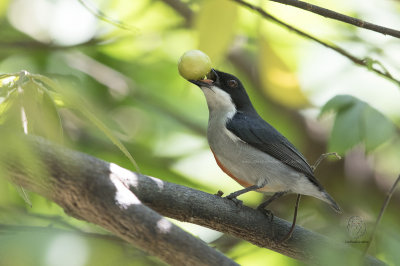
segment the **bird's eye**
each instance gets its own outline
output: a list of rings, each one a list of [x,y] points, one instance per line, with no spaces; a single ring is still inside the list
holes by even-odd
[[[235,80],[229,80],[228,83],[229,87],[234,88],[236,88],[238,86],[238,82]]]

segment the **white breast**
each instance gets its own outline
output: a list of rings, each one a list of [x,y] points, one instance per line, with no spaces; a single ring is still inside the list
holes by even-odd
[[[214,86],[210,88],[206,87],[202,87],[202,90],[206,98],[207,104],[209,109],[210,117],[214,119],[220,119],[216,122],[223,124],[225,124],[227,120],[232,118],[236,112],[236,108],[232,101],[232,100],[229,94],[222,90]]]

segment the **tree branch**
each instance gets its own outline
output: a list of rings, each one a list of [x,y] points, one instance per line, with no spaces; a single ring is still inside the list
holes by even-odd
[[[189,26],[192,22],[193,15],[193,11],[184,3],[179,0],[163,0],[164,2],[177,12],[185,19],[186,25],[187,26]]]
[[[398,38],[400,38],[400,31],[393,29],[381,26],[371,23],[352,17],[321,7],[306,2],[295,0],[268,0],[270,1],[292,6],[329,18],[347,23],[355,26],[373,31]]]
[[[362,59],[354,56],[342,48],[338,46],[319,39],[311,35],[288,24],[266,12],[265,10],[257,6],[255,6],[242,0],[230,0],[236,2],[241,5],[253,10],[260,14],[264,18],[273,21],[289,30],[294,32],[305,38],[310,39],[338,53],[347,58],[357,65],[362,66],[389,80],[393,82],[400,87],[400,80],[396,79],[383,67],[383,70],[376,68],[376,62],[369,58]],[[379,63],[378,65],[382,67]]]
[[[28,158],[17,156],[26,156],[26,154],[7,154],[1,153],[1,163],[2,169],[7,169],[8,178],[27,189],[42,195],[60,205],[66,213],[76,218],[88,221],[101,226],[133,245],[170,264],[177,265],[237,265],[236,263],[214,249],[208,246],[202,241],[185,232],[157,213],[146,206],[123,183],[127,181],[135,182],[137,175],[112,163],[108,163],[87,155],[55,146],[40,138],[31,138],[26,143],[26,149],[33,152],[39,159],[29,164],[21,164]],[[37,171],[39,166],[42,171]]]
[[[61,206],[70,215],[99,225],[109,230],[130,243],[172,264],[186,264],[231,265],[235,263],[190,235],[186,233],[155,212],[156,211],[168,217],[201,225],[241,238],[259,246],[271,249],[291,257],[313,263],[322,263],[324,259],[316,254],[316,247],[345,256],[361,256],[360,252],[344,244],[336,243],[328,238],[298,226],[294,230],[292,238],[282,244],[278,241],[288,233],[291,223],[276,217],[271,221],[263,214],[245,206],[238,208],[232,201],[186,187],[131,172],[114,164],[105,162],[90,156],[54,145],[40,138],[30,138],[29,143],[41,160],[41,165],[49,172],[47,176],[36,174],[32,168],[12,160],[10,155],[2,156],[2,162],[7,168],[12,181],[30,190],[49,198]],[[382,265],[381,261],[368,256],[364,258],[367,265]]]
[[[129,245],[125,241],[120,238],[110,234],[104,234],[89,232],[84,232],[80,230],[68,230],[57,228],[51,226],[45,227],[35,226],[19,225],[1,224],[0,222],[0,232],[26,232],[47,233],[51,233],[58,234],[62,233],[69,234],[75,234],[84,237],[99,239],[111,241],[117,244],[122,244]]]

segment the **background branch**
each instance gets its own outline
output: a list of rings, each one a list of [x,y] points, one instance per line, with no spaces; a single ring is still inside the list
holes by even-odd
[[[392,186],[388,193],[382,206],[379,214],[373,228],[371,235],[367,244],[364,250],[364,254],[366,254],[367,253],[373,239],[375,235],[376,231],[381,219],[382,218],[385,211],[396,188],[398,184],[400,181],[400,175],[399,175]]]
[[[49,198],[60,205],[70,215],[99,225],[109,230],[130,243],[172,264],[186,264],[231,265],[235,263],[172,224],[167,220],[142,204],[143,203],[162,214],[172,218],[205,226],[241,238],[259,246],[271,249],[291,257],[314,263],[322,263],[324,259],[316,254],[316,247],[345,256],[350,255],[361,256],[360,252],[346,245],[335,242],[325,237],[296,225],[292,238],[284,243],[278,242],[290,230],[290,223],[277,217],[271,221],[262,213],[247,207],[238,208],[232,201],[189,188],[131,172],[116,165],[108,163],[87,155],[56,146],[40,138],[33,138],[29,142],[33,151],[37,152],[44,168],[49,173],[47,177],[37,174],[29,168],[9,159],[3,160],[8,170],[12,181],[26,188]],[[382,265],[382,262],[371,257],[366,257],[365,261],[366,265]]]
[[[163,1],[184,18],[186,23],[186,26],[189,26],[192,22],[193,15],[193,11],[184,3],[179,0],[163,0]]]
[[[46,227],[34,226],[21,225],[3,224],[0,223],[0,232],[8,232],[6,233],[15,232],[19,232],[17,233],[24,232],[47,233],[51,233],[60,234],[58,233],[72,234],[81,235],[79,236],[100,239],[115,242],[119,244],[123,244],[128,245],[127,243],[120,238],[110,234],[104,234],[89,232],[84,232],[80,230],[68,230],[57,228],[50,226]]]
[[[33,218],[48,222],[50,227],[54,226],[52,225],[57,225],[68,229],[74,232],[80,233],[84,233],[81,229],[65,221],[64,222],[64,217],[57,215],[51,215],[36,213],[29,212],[24,208],[20,208],[10,207],[0,206],[0,213],[6,213],[10,215],[17,215],[22,216],[24,220],[26,219]]]
[[[329,18],[347,23],[355,26],[373,31],[398,38],[400,38],[400,31],[393,29],[381,26],[352,17],[321,7],[306,2],[295,0],[268,0],[270,1],[292,6],[323,16]]]
[[[310,39],[338,53],[347,58],[357,65],[362,66],[389,80],[393,82],[400,87],[400,80],[395,79],[388,71],[382,70],[375,67],[375,62],[368,58],[363,59],[355,56],[351,54],[342,48],[338,46],[319,39],[311,35],[288,24],[266,12],[264,9],[241,0],[231,0],[241,5],[251,9],[255,11],[260,14],[264,18],[273,21],[282,26],[292,31],[305,38]]]

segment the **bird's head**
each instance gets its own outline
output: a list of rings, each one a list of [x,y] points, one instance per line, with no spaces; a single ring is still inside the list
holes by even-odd
[[[192,83],[200,87],[205,95],[210,111],[223,109],[224,110],[232,109],[240,111],[255,111],[243,85],[239,79],[233,75],[213,69],[207,74],[206,79],[198,80],[188,80]]]

